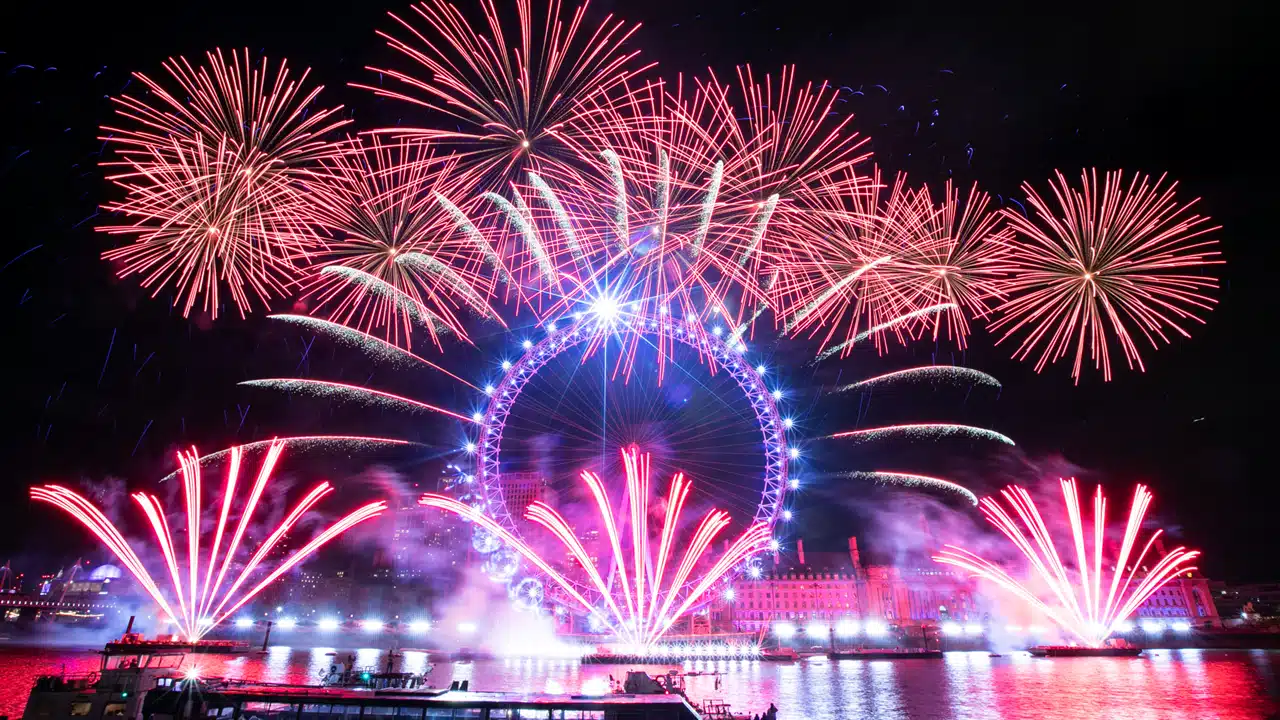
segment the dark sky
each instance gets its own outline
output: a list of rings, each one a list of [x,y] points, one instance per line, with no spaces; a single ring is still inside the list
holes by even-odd
[[[920,361],[961,362],[997,375],[1006,384],[997,398],[878,398],[869,420],[948,419],[986,424],[1015,437],[1028,459],[1065,458],[1105,479],[1118,497],[1139,479],[1157,489],[1156,514],[1188,544],[1204,548],[1207,575],[1239,580],[1280,578],[1273,520],[1280,494],[1269,462],[1276,389],[1269,343],[1275,321],[1272,211],[1274,66],[1264,61],[1263,12],[1232,2],[1205,3],[1186,14],[1163,2],[1115,7],[1033,3],[1016,10],[982,3],[842,3],[838,13],[795,0],[745,3],[654,0],[592,5],[644,23],[637,44],[665,75],[713,68],[727,80],[736,64],[749,62],[760,72],[795,63],[801,77],[862,90],[843,104],[887,171],[908,171],[913,182],[979,181],[990,193],[1018,197],[1022,179],[1041,183],[1057,167],[1072,175],[1087,166],[1169,173],[1219,223],[1226,260],[1219,307],[1190,339],[1145,355],[1148,373],[1120,371],[1109,385],[1090,372],[1077,388],[1061,364],[1037,375],[978,333],[967,356],[939,355],[930,343],[882,359],[864,354],[824,370],[817,380],[870,374]],[[451,448],[456,431],[430,419],[406,428],[399,419],[293,404],[234,387],[238,379],[292,373],[309,338],[252,319],[187,322],[127,283],[116,282],[97,256],[107,240],[92,231],[94,209],[107,195],[97,164],[97,126],[110,117],[106,96],[120,92],[131,69],[155,72],[168,54],[198,55],[208,48],[247,46],[313,69],[330,102],[343,102],[359,124],[400,120],[406,110],[344,85],[369,79],[364,65],[394,62],[373,32],[388,25],[385,3],[261,2],[247,3],[9,3],[0,12],[0,228],[0,305],[8,370],[0,497],[10,527],[0,536],[0,554],[73,553],[85,543],[49,510],[29,507],[24,490],[33,481],[121,476],[142,484],[168,472],[173,449],[196,442],[204,449],[305,430],[386,431]],[[858,526],[827,500],[886,502],[832,481],[801,498],[799,511],[812,522],[801,533],[831,545]],[[988,491],[1005,482],[989,459],[967,458],[959,447],[894,449]],[[301,373],[360,381],[379,371],[320,341]],[[388,384],[445,403],[470,401],[430,379],[381,377]],[[805,419],[810,435],[841,429],[850,411],[825,403]],[[814,448],[814,466],[839,466],[848,450]],[[800,365],[805,349],[781,345],[777,358]],[[408,470],[436,455],[428,452],[398,461]],[[478,355],[457,349],[450,360],[464,364]],[[797,366],[792,380],[800,386],[812,378]]]

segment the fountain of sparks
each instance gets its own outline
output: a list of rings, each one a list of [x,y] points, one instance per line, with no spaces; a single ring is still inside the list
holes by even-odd
[[[956,546],[947,545],[933,560],[966,570],[978,577],[990,580],[1035,608],[1085,645],[1097,648],[1154,593],[1179,574],[1196,569],[1188,564],[1201,554],[1179,546],[1150,565],[1147,557],[1162,531],[1153,532],[1135,558],[1133,554],[1141,527],[1153,495],[1143,484],[1136,487],[1118,556],[1110,567],[1104,560],[1106,501],[1100,485],[1094,494],[1092,555],[1086,551],[1086,533],[1075,478],[1060,481],[1076,556],[1075,572],[1069,571],[1036,505],[1025,489],[1013,485],[1000,492],[1027,529],[1026,534],[1002,505],[990,496],[981,500],[981,511],[1028,559],[1036,577],[1047,588],[1054,599],[1046,601],[995,563]]]
[[[707,513],[684,544],[685,552],[671,572],[676,554],[676,533],[692,483],[679,472],[673,477],[666,497],[664,519],[657,537],[650,537],[647,520],[650,508],[649,455],[633,445],[621,450],[626,476],[624,514],[617,518],[601,478],[589,470],[580,475],[597,506],[611,556],[611,565],[602,571],[590,562],[590,556],[566,519],[556,510],[541,502],[535,502],[526,509],[525,518],[547,529],[571,556],[578,559],[589,582],[584,588],[553,567],[547,559],[500,524],[477,509],[446,496],[430,493],[422,495],[420,505],[448,510],[485,528],[539,569],[602,626],[626,644],[642,650],[654,646],[679,619],[695,608],[708,591],[743,561],[770,545],[769,523],[756,521],[709,564],[703,560],[715,541],[731,521],[728,513],[715,508]]]
[[[92,502],[70,489],[53,484],[30,488],[31,498],[58,506],[84,525],[112,551],[161,610],[178,625],[180,637],[194,644],[273,582],[316,552],[319,548],[356,525],[381,514],[386,508],[385,501],[369,502],[323,530],[263,578],[254,582],[254,573],[305,514],[334,489],[327,481],[316,486],[300,501],[236,571],[232,568],[250,522],[285,447],[283,439],[272,442],[246,499],[236,497],[244,448],[232,447],[212,545],[207,554],[202,550],[200,457],[194,448],[178,455],[184,493],[188,540],[185,569],[179,559],[180,551],[157,497],[140,491],[132,495],[149,520],[164,561],[173,593],[168,596],[124,536]],[[233,506],[241,508],[234,530],[228,524]]]

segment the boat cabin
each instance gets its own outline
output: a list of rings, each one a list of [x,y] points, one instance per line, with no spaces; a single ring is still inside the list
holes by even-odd
[[[186,654],[180,652],[131,649],[123,652],[103,652],[101,668],[91,673],[47,675],[37,678],[22,716],[23,720],[51,720],[119,718],[134,720],[139,717],[143,695],[159,685],[170,683],[181,677],[180,667]]]

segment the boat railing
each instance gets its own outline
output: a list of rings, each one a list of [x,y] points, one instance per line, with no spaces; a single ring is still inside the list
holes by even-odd
[[[64,673],[56,675],[45,675],[37,677],[32,691],[53,692],[85,691],[94,687],[99,681],[100,677],[98,672],[88,672],[68,674]]]

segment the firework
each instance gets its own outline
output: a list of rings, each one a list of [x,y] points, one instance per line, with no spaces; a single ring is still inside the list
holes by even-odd
[[[949,545],[933,560],[955,566],[993,582],[1034,607],[1087,646],[1099,646],[1158,589],[1178,575],[1196,569],[1189,565],[1200,553],[1179,547],[1152,562],[1147,558],[1161,531],[1153,533],[1135,557],[1141,526],[1153,496],[1144,485],[1136,486],[1123,538],[1117,556],[1106,558],[1106,502],[1100,485],[1094,494],[1092,553],[1088,552],[1085,525],[1075,479],[1060,481],[1077,561],[1072,569],[1062,562],[1070,553],[1060,552],[1035,503],[1024,489],[1015,485],[1001,491],[1006,502],[1026,527],[1026,533],[998,500],[988,497],[980,501],[983,514],[1026,556],[1038,581],[1048,588],[1050,599],[1044,600],[996,564],[961,548]]]
[[[473,422],[468,417],[445,409],[395,394],[376,390],[366,387],[326,381],[296,378],[273,378],[244,381],[238,385],[272,389],[290,393],[295,392],[338,401],[352,401],[376,407],[415,412],[432,412],[442,414],[466,422]]]
[[[901,174],[886,194],[877,168],[869,181],[847,183],[831,192],[816,196],[824,203],[790,228],[795,237],[774,291],[775,302],[786,317],[785,332],[819,338],[824,352],[835,341],[843,353],[862,339],[872,338],[878,351],[886,350],[890,332],[901,344],[918,335],[915,312],[930,304],[955,307],[953,303],[939,303],[936,293],[930,293],[932,262],[944,249],[946,238],[931,232],[937,213],[925,195],[909,191]]]
[[[1016,445],[1012,439],[993,430],[960,424],[940,423],[914,423],[839,432],[827,437],[834,438],[850,438],[871,441],[897,437],[905,437],[911,439],[926,439],[930,440],[948,437],[967,437],[1001,442],[1010,445]]]
[[[414,128],[388,128],[379,132],[421,137],[458,154],[463,169],[456,179],[460,187],[494,189],[504,187],[509,180],[524,180],[524,171],[562,162],[571,157],[573,126],[583,100],[607,93],[643,67],[632,69],[637,52],[621,49],[637,28],[608,16],[593,29],[586,20],[587,2],[578,7],[566,21],[559,0],[547,0],[545,17],[537,17],[530,0],[516,2],[519,39],[508,39],[502,14],[492,0],[481,2],[487,33],[471,24],[463,12],[446,0],[427,0],[413,6],[417,21],[390,14],[408,40],[379,31],[388,44],[424,71],[424,79],[397,69],[370,68],[396,83],[396,89],[357,84],[383,97],[395,98],[447,116],[454,129]]]
[[[84,525],[110,549],[166,615],[176,622],[185,641],[196,642],[269,585],[331,540],[357,524],[381,514],[387,508],[383,501],[366,504],[325,529],[255,584],[251,579],[274,548],[319,501],[334,490],[327,482],[316,486],[290,511],[280,525],[261,543],[237,573],[231,569],[255,511],[284,448],[284,442],[273,441],[246,499],[236,495],[242,458],[242,448],[232,448],[212,545],[206,556],[201,547],[202,501],[200,459],[195,449],[179,454],[186,513],[187,555],[184,569],[168,521],[156,496],[141,492],[131,495],[148,518],[164,560],[173,594],[167,595],[122,534],[93,503],[71,490],[54,484],[31,488],[31,498],[58,506]],[[233,505],[243,507],[232,531],[228,523]]]
[[[856,471],[844,475],[849,478],[910,487],[921,487],[942,490],[963,496],[973,504],[978,505],[979,501],[976,495],[962,485],[943,479],[924,475],[891,471]]]
[[[1100,186],[1096,170],[1082,172],[1080,190],[1073,189],[1060,171],[1050,185],[1057,203],[1056,210],[1027,183],[1023,186],[1037,219],[1007,210],[1003,211],[1012,229],[1026,241],[1011,244],[1009,259],[1016,273],[1005,285],[1011,298],[998,307],[993,329],[1004,333],[997,342],[1022,335],[1013,357],[1024,360],[1037,352],[1036,370],[1069,354],[1073,355],[1073,376],[1078,383],[1086,352],[1107,381],[1112,377],[1110,346],[1120,347],[1130,368],[1145,369],[1138,347],[1139,334],[1154,348],[1169,342],[1171,331],[1188,338],[1184,324],[1203,321],[1200,315],[1211,310],[1216,301],[1206,293],[1217,287],[1217,279],[1205,273],[1206,266],[1222,264],[1216,241],[1205,236],[1218,229],[1205,217],[1188,213],[1196,201],[1179,205],[1175,198],[1176,183],[1163,187],[1164,175],[1152,183],[1147,176],[1135,173],[1126,184],[1122,171],[1105,173]]]
[[[269,440],[253,442],[201,456],[197,460],[201,467],[220,462],[229,457],[233,450],[238,450],[243,457],[262,450],[268,450],[278,443],[290,448],[305,452],[317,449],[332,451],[370,451],[389,446],[420,445],[409,441],[399,439],[371,436],[341,435],[307,435],[279,437]],[[179,469],[160,479],[161,484],[177,477],[182,470],[181,465]]]
[[[105,259],[119,263],[119,277],[141,276],[141,285],[156,295],[172,286],[185,317],[197,304],[216,318],[226,292],[242,316],[256,305],[266,306],[274,298],[284,295],[295,282],[296,259],[307,252],[306,234],[290,232],[305,205],[284,176],[267,173],[265,165],[251,169],[240,166],[225,137],[211,145],[199,137],[189,143],[172,141],[165,153],[151,148],[150,155],[132,154],[127,161],[135,171],[110,178],[127,191],[125,200],[106,204],[103,208],[121,216],[125,222],[99,226],[98,231],[130,238],[131,242],[103,253]]]
[[[664,522],[657,538],[649,537],[649,457],[633,445],[621,451],[626,473],[626,502],[630,517],[616,518],[601,478],[587,470],[581,476],[596,502],[612,556],[611,569],[603,573],[589,562],[589,555],[563,515],[539,501],[528,507],[525,518],[546,528],[581,565],[599,602],[591,603],[570,579],[555,571],[536,551],[474,508],[440,495],[425,494],[419,502],[424,505],[449,510],[483,525],[536,566],[584,608],[626,642],[648,648],[699,601],[712,586],[745,559],[768,546],[770,532],[766,523],[754,524],[713,559],[704,557],[731,519],[724,511],[712,510],[699,523],[673,573],[667,573],[677,553],[676,532],[691,485],[680,472],[673,477],[665,504]],[[630,521],[629,543],[624,541],[623,521]]]
[[[220,303],[218,288],[223,283],[241,315],[285,292],[294,282],[298,262],[320,243],[307,221],[307,208],[292,180],[308,171],[314,162],[344,151],[342,146],[323,139],[328,132],[348,122],[337,118],[338,109],[313,107],[321,87],[305,90],[308,72],[294,78],[283,60],[273,72],[266,58],[257,68],[247,52],[231,54],[229,61],[220,50],[208,53],[206,65],[195,67],[184,58],[171,59],[163,65],[176,87],[170,88],[138,72],[133,75],[150,91],[144,99],[126,96],[113,99],[127,127],[104,127],[105,139],[118,157],[103,163],[114,169],[108,178],[127,191],[126,200],[104,206],[129,221],[98,228],[109,233],[134,236],[134,243],[104,253],[104,258],[121,262],[120,276],[141,275],[143,285],[158,293],[172,283],[186,314],[203,294],[203,308],[216,317]]]
[[[932,339],[938,340],[945,324],[947,338],[954,340],[961,349],[966,348],[966,338],[969,333],[968,317],[986,318],[990,315],[992,302],[1004,298],[1004,283],[1013,270],[1008,258],[1011,230],[1001,224],[999,214],[988,211],[990,196],[978,191],[976,183],[972,186],[965,203],[959,203],[959,192],[948,180],[944,190],[942,204],[933,212],[924,214],[921,228],[926,235],[919,244],[921,254],[914,265],[906,268],[922,297],[920,302],[932,304],[945,302],[955,304],[951,312],[932,314]],[[923,207],[935,207],[926,186],[917,192]]]
[[[344,344],[362,351],[381,362],[400,367],[418,365],[436,367],[434,364],[398,346],[374,336],[341,324],[318,318],[303,315],[289,314],[271,314],[268,318],[303,327],[314,332],[322,333]]]
[[[814,363],[820,362],[830,357],[844,352],[849,348],[885,330],[891,329],[918,318],[924,317],[949,310],[954,310],[958,307],[953,303],[942,303],[914,310],[880,324],[860,333],[838,345],[833,346],[823,351],[816,356]]]
[[[377,333],[393,345],[412,347],[412,322],[427,314],[460,338],[468,339],[458,310],[465,307],[483,317],[496,318],[487,301],[494,277],[485,272],[486,262],[502,264],[483,237],[457,225],[454,213],[460,210],[441,193],[456,164],[453,159],[437,160],[424,143],[408,141],[385,143],[375,138],[370,143],[358,142],[353,152],[325,160],[321,168],[302,182],[310,198],[313,221],[333,238],[326,250],[313,256],[321,271],[314,276],[309,292],[319,302],[316,311],[339,323],[366,333]],[[349,272],[334,272],[338,267],[362,272],[359,282]],[[435,331],[437,323],[428,323],[433,342],[440,343]],[[397,293],[381,291],[388,286]]]
[[[900,370],[884,374],[839,387],[834,392],[862,391],[900,383],[926,380],[936,384],[944,382],[959,385],[983,385],[1000,389],[1001,384],[997,378],[977,370],[963,367],[931,365]]]

